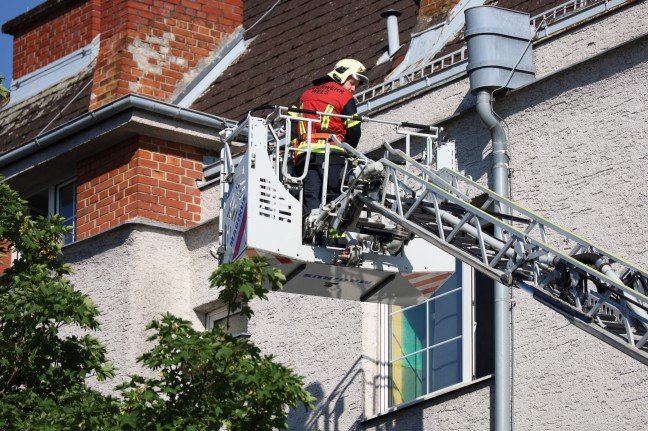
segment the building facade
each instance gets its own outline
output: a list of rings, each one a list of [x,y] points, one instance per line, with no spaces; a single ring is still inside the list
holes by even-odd
[[[489,132],[478,117],[467,74],[463,35],[463,11],[484,2],[366,1],[351,5],[342,2],[198,0],[191,2],[134,0],[51,0],[3,25],[3,31],[14,36],[14,80],[10,102],[0,109],[0,174],[27,199],[34,214],[62,213],[75,229],[63,250],[65,260],[74,264],[73,285],[91,296],[101,311],[102,338],[117,369],[116,380],[99,387],[107,392],[138,368],[136,357],[147,350],[145,324],[168,311],[207,329],[217,322],[222,309],[207,279],[217,265],[209,250],[218,239],[219,178],[216,172],[223,142],[219,132],[234,125],[247,111],[264,103],[289,105],[314,77],[324,74],[338,58],[356,57],[368,67],[372,88],[357,94],[359,110],[375,118],[439,125],[456,144],[457,170],[492,187],[492,154]],[[495,98],[492,109],[502,118],[507,130],[512,199],[644,268],[648,266],[645,175],[648,147],[648,7],[645,1],[595,2],[499,2],[490,4],[529,13],[535,37],[532,43],[535,81]],[[408,309],[278,292],[252,305],[256,316],[242,325],[256,344],[304,377],[308,389],[317,399],[314,411],[294,410],[290,415],[291,429],[350,430],[419,430],[490,429],[495,424],[492,328],[492,282],[459,262],[455,276],[426,304]],[[648,419],[643,409],[648,391],[646,366],[583,331],[521,291],[512,290],[512,421],[516,429],[641,429]],[[387,140],[400,145],[392,126],[364,123],[361,149],[369,154]],[[387,33],[381,11],[398,9],[400,49],[386,55]],[[309,16],[309,32],[295,31],[304,24],[303,16]]]

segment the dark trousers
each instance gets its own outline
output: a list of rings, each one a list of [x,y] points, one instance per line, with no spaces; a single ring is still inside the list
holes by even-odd
[[[324,177],[324,154],[312,154],[308,171],[303,181],[303,211],[302,215],[305,217],[309,215],[312,209],[319,208],[321,204],[322,188]],[[342,176],[344,171],[345,157],[333,155],[330,155],[329,160],[326,201],[327,203],[336,198],[341,194],[341,188],[343,180]],[[302,156],[297,162],[295,166],[295,172],[297,176],[302,175],[305,163]]]

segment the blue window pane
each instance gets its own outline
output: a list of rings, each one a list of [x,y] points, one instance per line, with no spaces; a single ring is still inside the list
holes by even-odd
[[[429,335],[430,339],[429,344],[431,346],[456,337],[461,335],[462,312],[461,295],[461,290],[436,298],[434,298],[428,302],[429,312]]]
[[[414,399],[427,393],[427,374],[426,353],[424,352],[418,354],[409,356],[396,361],[391,365],[391,405],[399,404]]]
[[[427,348],[426,337],[426,313],[425,304],[421,304],[403,311],[393,314],[391,320],[391,330],[392,334],[391,351],[391,359],[394,360],[406,355]]]
[[[58,213],[66,219],[66,221],[74,217],[75,209],[75,182],[62,187],[58,189]]]
[[[460,382],[462,379],[461,375],[462,371],[462,356],[461,352],[462,342],[461,338],[432,348],[429,353],[429,358],[430,388],[430,392],[438,390]]]
[[[425,304],[403,310],[399,307],[392,307],[390,318],[391,341],[390,352],[390,405],[395,405],[415,399],[423,395],[443,389],[463,381],[463,366],[462,362],[463,350],[462,315],[463,311],[462,264],[458,261],[455,272]]]
[[[75,227],[76,211],[76,182],[70,183],[57,189],[57,202],[56,200],[57,213],[64,218],[64,225],[68,226]],[[75,235],[74,229],[63,238],[63,243],[68,244],[74,241]]]

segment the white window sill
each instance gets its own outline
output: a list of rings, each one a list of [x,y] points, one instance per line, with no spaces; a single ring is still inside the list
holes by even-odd
[[[431,393],[392,407],[384,411],[366,418],[360,422],[363,423],[397,412],[432,399],[440,397],[445,395],[471,386],[488,380],[494,377],[494,373],[469,382],[464,382],[453,385],[435,392]]]

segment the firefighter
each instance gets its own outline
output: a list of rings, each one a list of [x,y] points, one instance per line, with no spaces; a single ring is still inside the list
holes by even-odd
[[[301,109],[352,116],[357,114],[356,102],[353,95],[360,85],[367,82],[366,70],[362,63],[353,59],[344,59],[337,62],[333,70],[326,75],[313,81],[314,86],[305,91],[299,99],[297,106]],[[303,216],[307,217],[312,210],[320,207],[322,194],[326,142],[332,134],[337,135],[338,139],[356,148],[361,135],[360,120],[323,116],[320,122],[312,123],[311,146],[311,153],[308,171],[303,183]],[[326,201],[329,202],[339,196],[343,179],[346,151],[330,141],[330,148]],[[303,174],[305,163],[305,154],[308,144],[306,122],[300,121],[292,129],[292,144],[298,148],[303,149],[304,153],[297,152],[294,161],[295,173],[299,176]],[[317,118],[317,115],[298,113],[292,114],[309,118]]]

